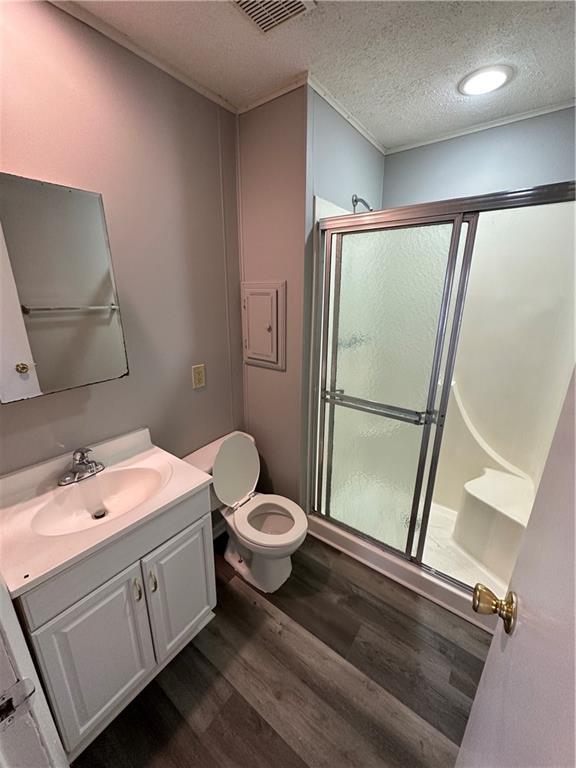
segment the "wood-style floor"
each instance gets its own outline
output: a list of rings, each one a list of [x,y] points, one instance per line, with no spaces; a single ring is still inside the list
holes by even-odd
[[[275,595],[264,596],[243,582],[221,557],[217,556],[218,603],[214,619],[77,759],[73,768],[382,768],[386,766],[450,768],[454,763],[491,638],[483,631],[350,558],[309,537],[293,559],[293,575]]]

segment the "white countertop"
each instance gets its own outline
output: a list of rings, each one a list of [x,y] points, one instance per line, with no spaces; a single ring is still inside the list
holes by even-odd
[[[209,486],[212,480],[211,476],[151,444],[149,430],[143,429],[94,446],[94,458],[104,462],[106,469],[101,473],[78,484],[97,483],[100,476],[125,468],[149,468],[160,473],[162,480],[160,487],[152,496],[128,511],[118,516],[95,521],[94,526],[62,535],[45,535],[35,531],[32,522],[34,515],[71,488],[59,488],[57,478],[71,463],[70,453],[0,478],[0,570],[12,597],[18,596],[94,552],[128,533],[142,523],[158,515],[175,504]]]

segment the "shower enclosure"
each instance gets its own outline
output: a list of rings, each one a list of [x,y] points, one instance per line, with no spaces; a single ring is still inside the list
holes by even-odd
[[[512,552],[519,514],[517,496],[528,493],[528,484],[509,462],[500,463],[483,443],[469,450],[479,464],[448,480],[446,466],[461,466],[458,454],[463,438],[454,431],[448,453],[442,447],[446,425],[461,420],[471,428],[454,377],[471,268],[477,254],[479,222],[482,240],[483,217],[490,212],[559,204],[570,207],[570,212],[541,225],[562,228],[560,250],[568,248],[573,209],[574,185],[567,183],[523,191],[323,219],[320,223],[319,251],[316,264],[311,377],[311,465],[308,506],[311,512],[466,589],[480,579],[497,589],[504,584],[509,562],[493,571],[483,561],[497,558],[498,539]],[[473,480],[489,488],[484,494],[503,515],[490,517],[490,504],[465,504],[460,498]],[[464,373],[472,367],[468,359],[461,362]],[[493,232],[514,231],[510,221],[506,226]]]

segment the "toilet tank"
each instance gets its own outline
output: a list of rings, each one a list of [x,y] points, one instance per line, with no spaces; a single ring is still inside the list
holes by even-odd
[[[215,459],[220,447],[225,440],[232,435],[237,434],[245,435],[255,442],[253,437],[247,433],[236,430],[217,439],[184,457],[183,460],[208,474],[212,474]],[[214,492],[212,485],[210,488],[211,511],[219,509],[222,505]]]

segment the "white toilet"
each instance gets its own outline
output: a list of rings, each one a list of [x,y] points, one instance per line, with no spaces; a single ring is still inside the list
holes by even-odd
[[[213,476],[213,509],[219,509],[227,524],[229,539],[224,558],[244,579],[265,593],[274,592],[286,581],[291,572],[291,556],[305,539],[308,526],[307,516],[301,507],[287,498],[278,495],[260,494],[254,492],[260,471],[260,461],[253,438],[248,434],[236,431],[207,445],[187,456],[184,460]]]

